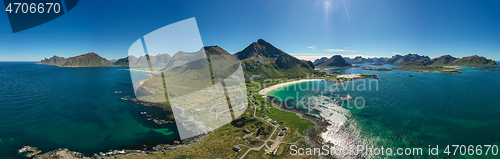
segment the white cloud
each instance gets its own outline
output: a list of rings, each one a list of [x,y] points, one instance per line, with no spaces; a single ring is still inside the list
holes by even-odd
[[[316,54],[302,53],[294,53],[296,54],[291,54],[295,57],[299,59],[313,61],[320,58],[325,57],[330,58],[334,55],[320,55]],[[343,57],[356,58],[354,57],[361,56],[365,58],[378,58],[378,56],[374,56],[360,55],[350,55],[334,54],[337,55],[341,55]]]
[[[313,49],[315,49],[316,46],[308,46],[308,48]]]
[[[293,56],[295,57],[302,60],[306,60],[313,61],[320,58],[325,57],[327,56],[309,56],[305,55],[307,56]],[[330,58],[329,56],[328,58]]]
[[[352,50],[340,49],[327,49],[327,51],[332,52],[347,52]]]
[[[364,58],[379,58],[379,56],[374,56],[360,55],[340,55],[343,57],[356,58],[354,57],[362,56]]]

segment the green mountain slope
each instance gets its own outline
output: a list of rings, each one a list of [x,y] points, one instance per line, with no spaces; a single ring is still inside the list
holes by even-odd
[[[271,44],[267,42],[260,38],[258,41],[251,44],[243,50],[235,54],[242,62],[244,67],[244,71],[247,77],[275,78],[280,77],[293,77],[304,76],[315,72],[314,68],[309,61],[302,61],[275,47]]]
[[[457,59],[457,58],[454,57],[450,55],[446,55],[436,58],[432,59],[432,65],[439,66],[444,66],[449,65]]]
[[[476,55],[472,55],[474,56],[465,57],[458,59],[457,59],[450,63],[450,65],[459,66],[498,66],[496,62],[495,61],[490,59],[486,59],[485,57],[480,57]]]

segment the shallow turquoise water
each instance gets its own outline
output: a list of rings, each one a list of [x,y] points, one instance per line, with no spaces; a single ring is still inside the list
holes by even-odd
[[[283,99],[287,97],[297,98],[297,91],[300,98],[311,96],[338,95],[348,94],[354,97],[362,97],[366,102],[366,106],[360,109],[354,107],[350,108],[344,103],[344,108],[349,110],[350,114],[346,123],[340,133],[348,133],[348,138],[355,143],[369,143],[373,146],[396,147],[419,147],[424,148],[424,155],[429,145],[439,145],[442,152],[446,145],[500,145],[500,72],[487,72],[483,70],[494,69],[500,69],[498,67],[481,69],[471,68],[465,68],[466,72],[462,74],[424,73],[405,71],[391,71],[387,72],[362,70],[358,68],[335,70],[340,73],[357,73],[374,74],[380,76],[378,91],[373,86],[371,91],[360,91],[351,89],[352,83],[348,84],[349,89],[336,92],[324,91],[334,83],[328,82],[308,82],[297,84],[298,86],[288,86],[289,89],[276,90],[267,94]],[[499,158],[499,156],[446,156],[446,154],[439,154],[440,158]],[[306,88],[308,84],[310,89],[312,85],[320,89],[296,90],[292,88]],[[298,105],[302,108],[306,107],[290,99],[288,103]],[[367,81],[355,81],[355,88]],[[413,156],[419,158],[428,158],[428,156]],[[404,158],[408,156],[398,156]],[[314,111],[310,113],[319,113]]]
[[[66,148],[84,153],[89,154],[124,148],[144,148],[144,145],[152,145],[160,143],[171,143],[179,138],[175,124],[159,126],[154,124],[138,112],[145,111],[154,116],[164,113],[157,108],[144,106],[120,99],[126,96],[134,97],[130,72],[121,67],[81,68],[64,68],[52,66],[37,65],[32,62],[0,62],[0,156],[7,157],[20,157],[18,149],[26,145],[40,147],[44,152],[60,148]],[[145,72],[132,71],[132,75],[141,78],[146,78]],[[114,91],[122,91],[122,94],[115,94]]]

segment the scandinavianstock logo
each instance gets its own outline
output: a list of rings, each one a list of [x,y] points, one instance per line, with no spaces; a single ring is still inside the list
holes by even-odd
[[[7,12],[11,27],[13,33],[19,32],[25,30],[41,25],[57,18],[63,15],[71,10],[78,4],[79,0],[4,0],[5,10]]]
[[[248,105],[244,76],[241,63],[236,57],[228,55],[217,53],[218,47],[203,47],[201,38],[195,18],[191,18],[162,27],[153,31],[136,40],[129,48],[128,57],[130,70],[137,70],[150,72],[150,78],[141,80],[131,75],[134,85],[135,95],[141,100],[150,102],[170,104],[174,115],[181,139],[187,139],[211,131],[228,123],[242,115]]]

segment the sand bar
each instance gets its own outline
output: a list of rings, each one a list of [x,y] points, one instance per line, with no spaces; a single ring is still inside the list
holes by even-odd
[[[301,79],[303,80],[292,81],[284,83],[277,84],[263,89],[259,91],[259,94],[264,98],[266,98],[267,93],[271,92],[273,90],[290,85],[291,85],[304,82],[315,81],[322,81],[322,79]]]

